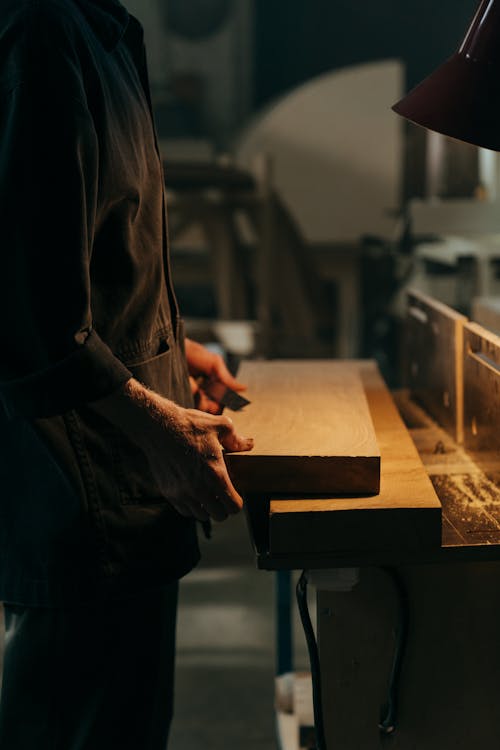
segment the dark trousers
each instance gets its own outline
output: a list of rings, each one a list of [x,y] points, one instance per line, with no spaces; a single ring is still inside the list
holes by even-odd
[[[66,609],[44,609],[5,605],[6,637],[2,689],[0,699],[0,749],[5,750],[165,750],[172,713],[176,615],[178,587],[177,582],[162,589],[104,605]]]

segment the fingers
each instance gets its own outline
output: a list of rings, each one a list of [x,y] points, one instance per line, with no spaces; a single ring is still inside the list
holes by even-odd
[[[221,413],[222,409],[221,405],[216,401],[208,396],[206,392],[200,386],[197,380],[193,377],[189,375],[189,379],[191,392],[194,398],[194,402],[196,409],[212,414],[216,415]]]
[[[239,508],[234,508],[231,506],[224,500],[222,494],[221,497],[214,495],[212,496],[205,496],[203,500],[203,505],[211,519],[220,522],[226,520],[230,514],[238,512]]]
[[[234,487],[229,476],[225,463],[221,457],[213,468],[213,475],[212,480],[217,499],[221,502],[228,513],[233,514],[238,513],[243,507],[243,500]]]
[[[233,377],[222,358],[218,357],[213,366],[213,373],[216,377],[219,380],[228,387],[236,391],[240,391],[245,390],[247,386]]]
[[[221,443],[216,443],[208,447],[204,454],[203,469],[200,478],[200,491],[203,495],[203,504],[210,515],[215,520],[224,520],[228,514],[236,514],[243,508],[243,500],[233,485],[229,475],[224,461]]]
[[[217,521],[223,521],[231,514],[239,512],[243,506],[243,501],[231,481],[223,457],[223,448],[230,451],[241,451],[250,450],[253,446],[253,440],[245,438],[237,434],[231,419],[225,416],[216,416],[194,409],[183,410],[182,430],[179,435],[175,453],[169,452],[170,465],[166,465],[163,452],[160,460],[153,464],[159,477],[163,480],[168,476],[170,482],[173,481],[176,488],[172,494],[178,495],[170,500],[170,492],[166,495],[175,509],[183,516],[193,517],[200,521],[205,521],[211,518]]]
[[[231,514],[239,513],[243,505],[243,501],[232,484],[223,459],[221,446],[216,443],[215,448],[209,452],[202,453],[202,459],[198,469],[191,474],[189,483],[185,478],[182,484],[182,495],[177,497],[169,492],[167,496],[170,503],[180,514],[186,517],[193,517],[200,521],[205,521],[210,518],[216,521],[224,521]]]
[[[199,410],[215,415],[220,414],[221,410],[221,406],[214,400],[209,398],[205,392],[201,388],[197,394],[197,403],[196,405]]]
[[[203,455],[202,469],[199,479],[199,495],[203,498],[202,502],[207,511],[214,520],[224,520],[228,515],[239,512],[243,506],[243,501],[231,482],[223,457],[222,446],[216,442],[211,447],[207,447]]]
[[[206,433],[214,430],[221,445],[227,450],[233,452],[238,452],[251,450],[254,446],[254,442],[253,438],[248,438],[238,435],[235,430],[232,420],[227,415],[222,415],[217,417],[195,410],[186,410],[189,414],[193,415],[193,421],[199,431],[201,429]]]
[[[224,416],[220,418],[217,428],[219,440],[223,447],[227,450],[233,452],[249,451],[253,448],[254,442],[253,438],[248,438],[238,435],[235,431],[232,421],[229,417]]]
[[[196,409],[213,414],[221,414],[221,406],[217,402],[210,398],[200,386],[195,378],[189,375],[190,389],[194,398],[194,402]]]
[[[193,395],[197,394],[199,390],[199,386],[195,378],[191,376],[189,376],[189,380],[191,392]]]

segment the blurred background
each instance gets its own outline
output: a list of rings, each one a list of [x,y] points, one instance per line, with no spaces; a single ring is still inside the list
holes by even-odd
[[[127,5],[145,27],[156,118],[168,189],[173,268],[180,303],[191,335],[207,342],[218,341],[230,357],[251,356],[376,357],[390,385],[399,385],[400,293],[411,284],[470,314],[496,292],[498,269],[495,235],[500,229],[496,207],[498,166],[495,154],[437,136],[405,123],[389,109],[395,101],[456,49],[476,5],[475,0],[408,1],[292,0],[129,0]]]
[[[173,274],[189,335],[221,351],[235,368],[241,357],[375,357],[389,386],[400,387],[405,290],[413,286],[498,331],[500,315],[500,241],[499,168],[496,154],[437,136],[404,122],[391,111],[391,105],[456,50],[477,4],[475,0],[286,0],[124,0],[145,28],[156,120],[167,185]],[[240,749],[275,747],[273,704],[275,642],[273,576],[256,571],[242,516],[216,528],[213,542],[203,542],[204,563],[183,583],[179,619],[177,712],[172,735],[172,750],[239,744]],[[303,639],[295,623],[294,651],[295,669],[308,668]]]

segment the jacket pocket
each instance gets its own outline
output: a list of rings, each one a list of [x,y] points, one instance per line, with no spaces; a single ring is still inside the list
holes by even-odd
[[[164,503],[167,499],[161,496],[153,476],[146,456],[136,443],[130,440],[122,431],[107,425],[109,445],[112,456],[113,473],[118,489],[121,504]],[[174,369],[174,353],[165,342],[165,349],[156,355],[139,362],[126,362],[127,366],[137,380],[149,388],[166,397],[172,398],[173,373]]]

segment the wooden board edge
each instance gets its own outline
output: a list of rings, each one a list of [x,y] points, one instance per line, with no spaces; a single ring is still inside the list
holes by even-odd
[[[456,320],[455,329],[455,381],[456,403],[456,422],[455,439],[458,444],[462,446],[464,439],[464,334],[465,324]]]
[[[279,516],[279,528],[275,523],[276,517],[271,513],[269,520],[269,555],[335,554],[335,555],[373,552],[395,553],[397,550],[418,551],[436,550],[441,548],[442,534],[442,507],[438,507],[418,508],[390,508],[366,509],[357,511],[347,510],[339,510],[330,524],[321,523],[316,514],[306,512]],[[314,543],[308,550],[304,550],[304,539],[314,539]],[[354,514],[361,517],[359,523],[355,523]],[[367,520],[366,515],[371,513],[372,517]]]
[[[479,324],[472,322],[470,322],[464,325],[464,332],[469,332],[480,337],[500,350],[500,336],[496,334],[484,327]]]
[[[234,453],[224,456],[230,477],[240,493],[244,495],[264,493],[269,496],[276,494],[310,494],[311,476],[315,477],[316,495],[340,495],[345,494],[375,496],[380,493],[381,459],[380,455],[364,456],[310,457],[260,456],[254,461],[250,461],[239,453]],[[267,465],[273,466],[272,472],[268,473]],[[318,479],[318,472],[324,475],[322,479]],[[290,461],[293,465],[293,472],[289,466]],[[326,472],[324,466],[332,467]],[[255,463],[260,464],[257,470]],[[337,477],[343,476],[344,480]]]
[[[413,288],[411,288],[406,291],[407,299],[411,296],[417,299],[422,303],[430,307],[439,313],[457,322],[464,324],[468,322],[468,317],[449,306],[432,297]]]

